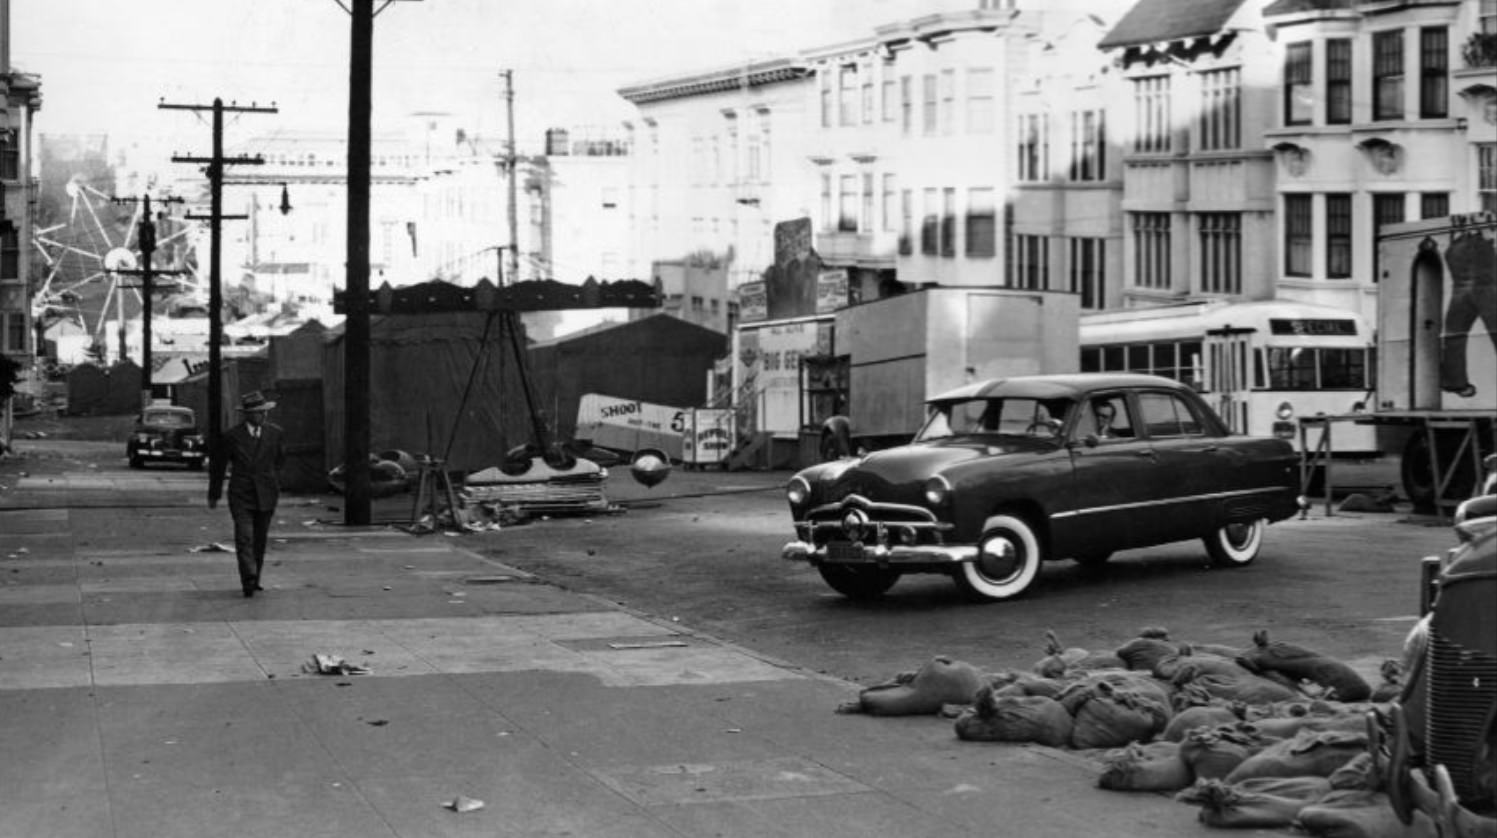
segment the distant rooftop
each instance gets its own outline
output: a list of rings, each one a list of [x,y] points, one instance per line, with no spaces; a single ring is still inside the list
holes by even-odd
[[[1104,49],[1140,45],[1217,34],[1242,4],[1244,0],[1139,0],[1097,46]],[[1314,2],[1314,0],[1282,0],[1286,2]]]

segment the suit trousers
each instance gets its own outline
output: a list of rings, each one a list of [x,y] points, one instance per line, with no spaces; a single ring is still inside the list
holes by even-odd
[[[268,540],[268,533],[274,514],[274,509],[262,510],[241,502],[236,502],[231,497],[229,505],[234,528],[235,549],[241,583],[245,589],[251,589],[259,584]]]

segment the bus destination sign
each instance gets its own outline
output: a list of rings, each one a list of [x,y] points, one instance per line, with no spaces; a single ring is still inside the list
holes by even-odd
[[[1356,336],[1356,321],[1352,319],[1278,318],[1270,318],[1270,332],[1275,335],[1334,336]]]

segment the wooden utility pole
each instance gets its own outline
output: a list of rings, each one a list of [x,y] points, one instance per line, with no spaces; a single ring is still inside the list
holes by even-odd
[[[510,246],[509,250],[508,281],[512,282],[520,280],[518,272],[519,250],[517,212],[517,165],[518,161],[514,125],[514,98],[513,69],[501,71],[505,81],[505,91],[508,134],[505,166],[507,174],[507,212]],[[497,283],[505,284],[506,278],[502,273]]]
[[[370,328],[368,311],[372,70],[373,0],[351,0],[348,7],[351,18],[351,61],[349,93],[346,297],[350,302],[346,310],[344,345],[345,422],[344,427],[345,480],[344,517],[346,525],[367,525],[371,522],[370,439]]]
[[[152,349],[153,335],[152,330],[153,304],[154,294],[158,289],[154,282],[155,278],[163,276],[175,277],[188,273],[181,270],[153,271],[153,255],[156,249],[156,231],[149,193],[137,199],[132,197],[111,199],[116,203],[132,202],[139,199],[142,203],[142,216],[138,225],[137,240],[141,255],[141,269],[121,269],[116,272],[126,276],[137,276],[141,278],[142,304],[142,348],[141,359],[143,403],[149,403],[151,397],[153,368]],[[182,203],[183,199],[179,197],[162,198],[162,203]]]
[[[192,105],[159,103],[158,108],[167,110],[212,111],[212,155],[208,157],[173,155],[172,162],[203,164],[210,183],[210,212],[207,216],[189,213],[185,218],[210,221],[209,370],[209,409],[207,441],[211,451],[217,449],[217,442],[222,432],[222,417],[223,409],[221,356],[222,326],[221,233],[222,221],[248,218],[243,214],[227,216],[222,213],[222,191],[225,167],[233,165],[262,165],[265,161],[257,155],[226,158],[223,152],[223,116],[225,112],[246,113],[277,113],[275,106],[263,107],[252,104],[248,106],[224,105],[222,98],[215,98],[211,105]]]

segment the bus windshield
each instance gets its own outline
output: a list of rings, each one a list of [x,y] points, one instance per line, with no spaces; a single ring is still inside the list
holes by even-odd
[[[926,422],[916,437],[916,442],[975,434],[995,434],[1013,436],[1036,436],[1047,438],[1054,437],[1071,412],[1074,403],[1066,399],[1001,398],[997,399],[972,399],[933,405]]]
[[[1266,348],[1266,370],[1263,355],[1259,355],[1258,386],[1273,390],[1368,390],[1367,350],[1359,348],[1321,348],[1301,346],[1274,346]]]

